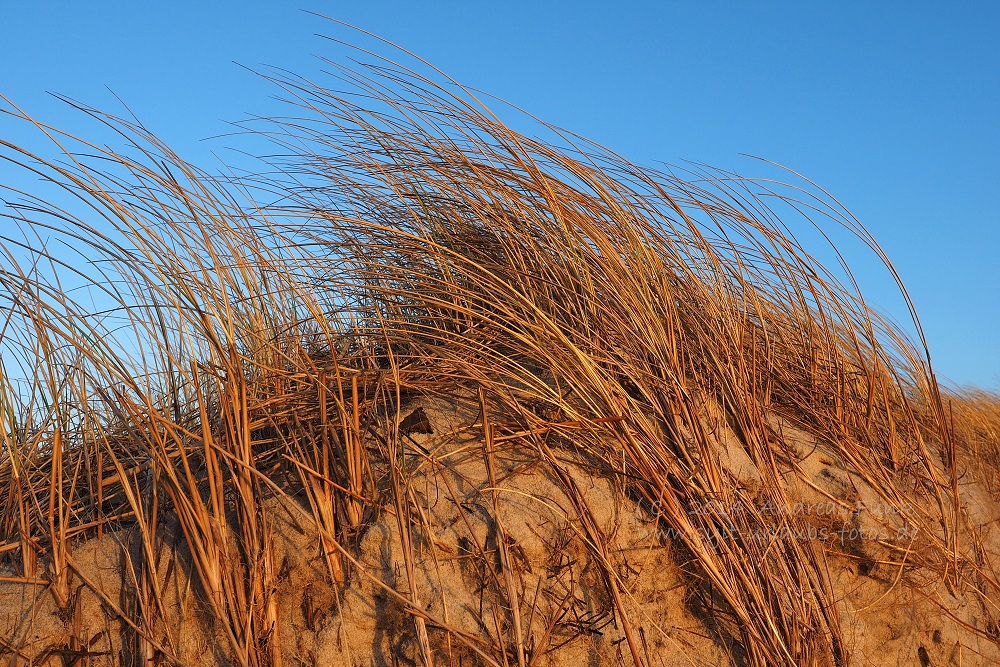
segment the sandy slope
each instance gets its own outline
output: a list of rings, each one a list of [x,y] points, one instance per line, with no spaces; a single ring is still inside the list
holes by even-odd
[[[275,504],[271,510],[278,556],[282,559],[280,640],[285,665],[388,665],[417,663],[419,650],[414,620],[378,580],[406,596],[412,588],[426,613],[428,641],[438,664],[468,665],[485,663],[475,649],[514,618],[495,591],[515,589],[525,663],[563,667],[628,664],[632,661],[625,632],[594,560],[578,512],[557,476],[528,446],[512,440],[499,447],[496,459],[497,488],[491,488],[476,411],[438,401],[417,401],[407,409],[423,408],[432,433],[410,433],[409,489],[413,563],[410,582],[396,512],[385,506],[360,536],[353,550],[361,567],[351,567],[343,589],[332,587],[306,512]],[[803,501],[783,510],[803,515],[815,534],[767,539],[823,539],[849,661],[853,665],[1000,665],[996,621],[964,591],[944,584],[918,566],[899,568],[874,536],[889,529],[906,534],[906,520],[887,511],[874,493],[816,442],[776,418],[774,425],[790,455],[783,467],[791,495]],[[613,564],[641,653],[650,665],[728,665],[740,661],[726,649],[726,629],[710,611],[711,594],[684,570],[685,552],[656,521],[649,506],[628,497],[610,475],[595,473],[586,460],[567,454],[564,465],[608,542],[603,556]],[[75,546],[76,600],[68,610],[59,610],[43,584],[8,581],[0,584],[0,653],[13,664],[128,664],[135,660],[135,636],[123,618],[133,612],[135,595],[124,553],[135,546],[124,531]],[[162,554],[166,602],[161,641],[182,665],[229,665],[226,644],[212,629],[180,538]],[[960,487],[976,532],[982,537],[984,567],[1000,561],[1000,506],[969,472]],[[761,477],[720,418],[715,440],[722,465],[752,498]],[[510,573],[510,580],[489,581],[495,571]],[[510,645],[510,662],[516,664],[519,647]]]

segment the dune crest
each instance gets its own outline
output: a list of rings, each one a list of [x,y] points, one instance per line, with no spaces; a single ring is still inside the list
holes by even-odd
[[[841,282],[798,243],[790,231],[797,224],[841,225],[865,241],[896,275],[871,235],[834,200],[807,182],[784,186],[706,168],[679,174],[644,169],[566,132],[546,142],[512,131],[470,95],[387,62],[337,72],[329,88],[289,75],[272,79],[292,105],[290,116],[248,125],[274,145],[258,173],[222,179],[191,166],[136,122],[82,109],[131,142],[125,154],[57,134],[63,158],[50,161],[21,147],[0,143],[6,162],[40,174],[78,199],[79,211],[13,192],[0,275],[3,363],[0,391],[0,653],[13,664],[202,665],[619,665],[963,665],[1000,663],[998,481],[1000,474],[1000,399],[983,391],[949,392],[938,386],[924,341],[915,344],[865,303],[849,275]],[[9,121],[36,122],[9,108]]]

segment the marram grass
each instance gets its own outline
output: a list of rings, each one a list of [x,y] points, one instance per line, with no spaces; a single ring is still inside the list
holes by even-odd
[[[0,294],[4,374],[0,378],[0,553],[6,581],[38,585],[71,617],[79,587],[92,587],[73,557],[80,544],[105,535],[121,536],[123,596],[101,602],[122,619],[132,647],[116,656],[132,664],[179,664],[177,632],[166,623],[166,569],[184,566],[234,665],[296,665],[280,640],[273,508],[284,503],[303,509],[331,587],[365,576],[402,609],[420,664],[447,663],[453,646],[485,665],[536,665],[551,636],[532,636],[527,597],[514,580],[518,562],[505,537],[497,538],[483,590],[499,603],[476,636],[428,613],[418,600],[414,556],[428,529],[410,481],[415,470],[444,461],[416,445],[399,424],[408,397],[475,402],[492,496],[483,501],[499,517],[496,455],[517,442],[564,488],[622,634],[622,662],[653,666],[644,633],[624,602],[629,590],[609,552],[609,540],[565,466],[570,458],[609,478],[670,532],[691,602],[734,662],[747,665],[851,664],[830,568],[843,545],[813,540],[758,540],[747,536],[805,529],[809,516],[759,509],[794,506],[787,480],[798,469],[780,425],[808,434],[886,506],[908,513],[916,539],[879,544],[893,572],[923,567],[998,618],[996,568],[969,525],[959,490],[960,460],[969,460],[997,493],[1000,402],[988,392],[944,392],[935,381],[925,346],[916,346],[804,250],[787,229],[794,221],[846,226],[875,247],[872,238],[836,202],[813,189],[758,182],[706,168],[679,175],[647,170],[571,135],[558,146],[513,132],[474,98],[390,64],[340,71],[337,91],[290,75],[273,78],[291,104],[289,115],[250,127],[278,147],[258,173],[222,179],[193,167],[135,122],[83,109],[131,143],[123,154],[38,124],[66,152],[55,162],[1,140],[5,168],[34,172],[75,198],[75,214],[46,199],[8,190]],[[394,585],[367,571],[357,555],[358,540],[379,515],[396,516],[407,572]],[[720,457],[711,412],[730,428],[761,480],[751,488]],[[0,645],[17,665],[30,660],[15,636]],[[166,543],[184,545],[183,566],[161,556]],[[9,104],[3,123],[34,121]],[[72,245],[86,262],[67,260],[58,243]],[[99,660],[80,645],[59,654]],[[969,629],[996,640],[997,627]]]

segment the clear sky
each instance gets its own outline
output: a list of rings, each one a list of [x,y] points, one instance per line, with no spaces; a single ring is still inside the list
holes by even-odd
[[[937,373],[953,382],[1000,389],[1000,43],[1000,2],[986,2],[587,2],[505,1],[499,2],[386,2],[378,0],[265,2],[144,2],[0,0],[0,91],[41,120],[71,129],[79,127],[78,115],[45,94],[56,91],[103,108],[121,110],[108,88],[183,156],[211,168],[213,151],[225,157],[226,139],[201,140],[227,131],[226,121],[281,111],[267,84],[238,66],[276,65],[314,77],[322,67],[313,55],[342,59],[346,52],[314,33],[352,38],[346,30],[299,11],[306,8],[358,25],[418,53],[466,85],[492,92],[548,121],[588,137],[641,164],[704,162],[750,175],[774,174],[741,154],[759,155],[801,172],[831,192],[866,225],[891,256],[910,291],[926,329]],[[900,320],[906,314],[886,275],[854,245],[846,245],[869,299]],[[22,129],[0,119],[0,138],[22,141]],[[14,177],[0,164],[0,182]]]

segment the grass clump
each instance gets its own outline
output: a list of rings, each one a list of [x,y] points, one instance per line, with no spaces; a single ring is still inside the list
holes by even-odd
[[[336,593],[363,579],[398,616],[396,631],[413,637],[409,656],[422,664],[464,659],[494,665],[536,665],[558,640],[555,620],[535,632],[540,598],[518,582],[519,557],[500,510],[507,458],[520,451],[557,483],[575,520],[570,531],[591,558],[627,663],[655,664],[607,532],[573,471],[576,465],[611,480],[669,533],[689,602],[733,661],[748,665],[850,664],[831,564],[842,558],[893,571],[930,571],[996,618],[997,573],[971,525],[961,496],[962,457],[978,459],[996,489],[998,399],[986,393],[946,394],[937,386],[925,347],[917,347],[802,248],[789,231],[790,217],[844,226],[875,243],[836,202],[815,192],[703,169],[681,175],[640,168],[574,136],[550,144],[512,131],[476,100],[391,63],[338,72],[346,93],[289,75],[273,76],[295,112],[249,128],[280,147],[258,173],[223,179],[193,168],[136,122],[82,109],[126,137],[130,152],[116,152],[41,126],[66,152],[58,163],[1,140],[6,164],[42,175],[87,208],[77,215],[26,193],[9,193],[0,288],[4,374],[0,388],[0,554],[10,581],[44,586],[72,624],[81,586],[94,592],[131,638],[122,660],[180,664],[181,632],[172,624],[168,568],[184,568],[231,661],[245,667],[290,663],[277,591],[285,578],[275,525],[287,513],[321,556],[326,584]],[[482,564],[482,594],[494,601],[475,633],[429,611],[418,568],[434,532],[415,482],[423,472],[457,466],[450,454],[418,444],[407,406],[416,398],[471,406],[494,532],[463,547]],[[797,511],[793,480],[822,491],[803,463],[802,442],[811,442],[849,481],[826,501],[848,509],[862,498],[907,516],[910,540],[844,541],[758,538],[807,532],[817,518]],[[122,596],[115,600],[86,576],[73,554],[87,540],[108,534],[123,543]],[[392,516],[405,567],[391,582],[363,562],[358,549],[371,525]],[[720,446],[722,430],[757,476],[747,480]],[[86,262],[68,260],[52,240],[69,242]],[[7,119],[35,122],[10,105]],[[73,639],[61,651],[89,652]],[[24,643],[0,646],[24,657]],[[310,627],[318,613],[303,601]]]

